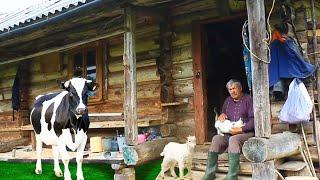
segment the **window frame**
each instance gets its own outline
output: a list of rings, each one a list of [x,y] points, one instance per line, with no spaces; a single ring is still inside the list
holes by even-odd
[[[103,101],[103,91],[104,83],[103,85],[104,79],[103,81],[104,75],[104,64],[102,50],[103,50],[102,43],[100,42],[95,42],[90,44],[82,45],[69,51],[68,60],[69,58],[68,65],[68,77],[69,79],[73,77],[74,73],[74,60],[73,58],[75,54],[80,53],[82,54],[82,56],[83,72],[86,77],[87,63],[87,52],[94,50],[95,50],[96,54],[96,83],[100,84],[99,85],[99,88],[97,90],[97,96],[89,97],[88,102],[88,104],[92,104],[99,103]]]

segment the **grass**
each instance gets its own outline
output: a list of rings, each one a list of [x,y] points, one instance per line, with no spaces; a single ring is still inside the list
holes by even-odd
[[[34,172],[35,167],[35,163],[28,163],[6,162],[0,162],[0,179],[7,180],[61,180],[64,178],[59,178],[54,175],[53,167],[53,163],[42,163],[42,174],[37,176]],[[112,170],[110,165],[106,164],[83,164],[83,170],[84,176],[86,180],[113,180],[114,170]],[[156,160],[137,167],[135,168],[136,176],[136,180],[154,180],[160,171],[161,160]],[[69,167],[72,177],[72,179],[76,179],[76,163],[70,163]],[[63,165],[61,162],[60,165],[61,169],[63,170]]]

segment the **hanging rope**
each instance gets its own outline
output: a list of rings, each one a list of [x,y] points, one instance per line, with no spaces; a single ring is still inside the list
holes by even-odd
[[[248,24],[248,20],[246,20],[242,28],[242,37],[243,43],[246,48],[250,53],[251,55],[260,61],[264,62],[265,63],[269,64],[271,60],[271,54],[269,46],[271,42],[271,31],[270,18],[274,8],[275,0],[273,0],[272,6],[268,14],[267,21],[267,26],[268,26],[266,34],[266,38],[264,38],[262,39],[262,43],[266,44],[268,56],[267,59],[269,60],[264,60],[256,55],[257,54],[253,53],[246,43],[245,41],[246,31]]]

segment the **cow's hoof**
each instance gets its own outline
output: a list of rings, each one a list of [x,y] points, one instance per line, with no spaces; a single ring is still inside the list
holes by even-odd
[[[77,173],[77,180],[84,180],[83,174],[79,175],[81,174],[78,175]]]
[[[55,174],[55,176],[59,177],[63,177],[63,173],[60,171],[56,171]]]
[[[42,170],[40,169],[35,169],[35,173],[39,175],[40,174],[42,174]]]
[[[71,176],[66,177],[65,175],[64,180],[72,180]]]

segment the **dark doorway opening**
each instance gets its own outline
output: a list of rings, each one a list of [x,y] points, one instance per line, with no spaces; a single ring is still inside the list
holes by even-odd
[[[225,99],[229,94],[225,86],[228,81],[233,78],[241,81],[244,92],[249,92],[248,87],[243,57],[242,30],[242,26],[245,20],[242,18],[237,18],[231,20],[223,21],[207,24],[204,27],[205,43],[205,55],[203,61],[206,73],[207,101],[207,112],[208,135],[207,139],[211,140],[212,136],[216,134],[216,129],[214,128],[215,118],[215,108],[219,115]]]

